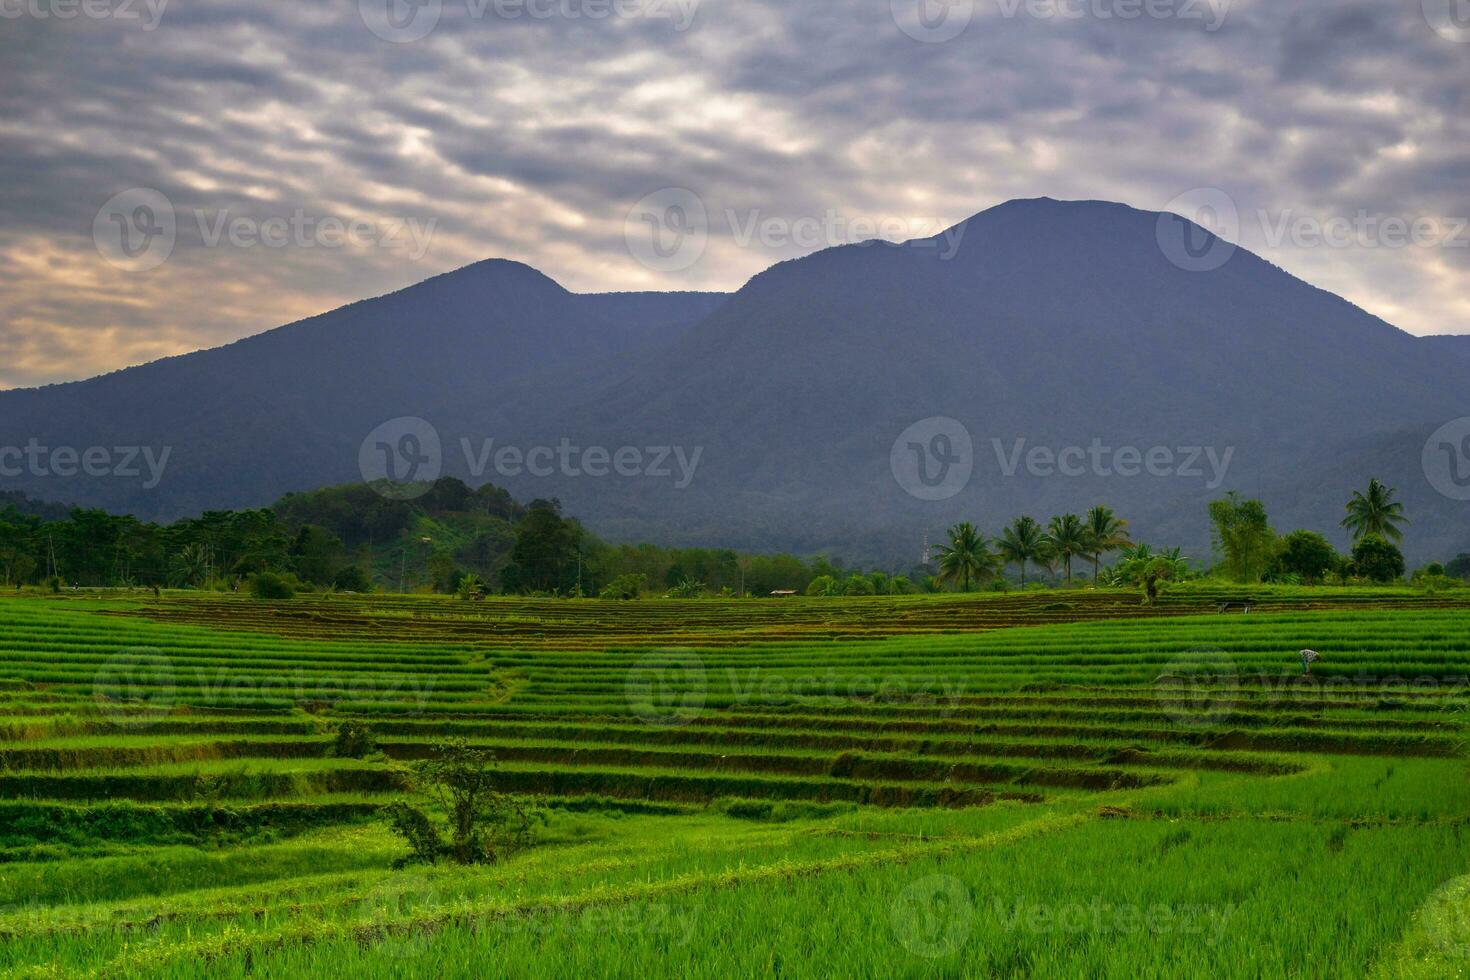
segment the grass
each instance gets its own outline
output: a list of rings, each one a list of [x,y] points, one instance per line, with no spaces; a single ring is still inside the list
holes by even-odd
[[[1460,905],[1470,886],[1470,789],[1463,760],[1464,712],[1470,701],[1470,621],[1464,601],[1399,589],[1255,589],[1251,615],[1218,615],[1215,603],[1246,590],[1178,589],[1153,609],[1118,591],[840,600],[639,602],[340,597],[263,604],[232,596],[88,594],[0,599],[0,973],[13,976],[626,975],[1257,977],[1261,976],[1461,976],[1470,941]],[[401,767],[449,734],[495,751],[501,788],[540,799],[549,815],[538,846],[499,866],[391,868],[404,851],[376,811],[410,791]],[[334,726],[350,718],[372,726],[382,753],[362,760],[333,757]],[[1294,654],[1308,645],[1324,655],[1305,678]]]

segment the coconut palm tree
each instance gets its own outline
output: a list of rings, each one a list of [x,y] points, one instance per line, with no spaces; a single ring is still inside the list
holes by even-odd
[[[1104,555],[1132,544],[1127,531],[1128,521],[1117,518],[1112,509],[1106,506],[1098,505],[1089,510],[1084,521],[1087,534],[1087,556],[1091,558],[1094,566],[1094,583],[1098,581],[1101,559]]]
[[[1403,504],[1392,500],[1397,490],[1385,486],[1374,477],[1368,485],[1367,492],[1354,491],[1350,500],[1345,507],[1347,514],[1341,522],[1342,527],[1350,529],[1355,542],[1373,533],[1393,541],[1402,541],[1402,532],[1396,525],[1409,522],[1403,513]]]
[[[1087,554],[1088,538],[1086,528],[1081,519],[1075,514],[1066,514],[1051,518],[1046,535],[1046,540],[1054,556],[1064,563],[1068,587],[1072,584],[1072,560],[1075,556]]]
[[[1021,588],[1026,586],[1026,565],[1029,560],[1043,567],[1049,567],[1050,552],[1044,531],[1036,520],[1028,515],[1017,518],[1004,530],[996,543],[999,556],[1004,562],[1018,564],[1020,571]]]
[[[969,522],[960,522],[949,529],[949,544],[935,546],[935,556],[938,560],[940,581],[959,583],[962,591],[969,591],[972,580],[985,580],[994,575],[998,559],[990,550],[988,540]]]

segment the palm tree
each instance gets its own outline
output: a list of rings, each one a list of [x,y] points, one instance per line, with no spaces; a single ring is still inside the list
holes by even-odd
[[[998,558],[990,551],[988,540],[969,522],[961,522],[949,529],[949,544],[935,546],[941,581],[960,583],[962,591],[969,591],[971,579],[982,580],[994,574]]]
[[[1063,562],[1066,572],[1066,580],[1069,587],[1072,583],[1072,569],[1071,564],[1073,557],[1087,553],[1088,543],[1087,530],[1080,518],[1073,513],[1051,518],[1048,528],[1046,539],[1052,553]]]
[[[1017,564],[1020,570],[1021,588],[1026,586],[1026,562],[1031,561],[1044,567],[1049,563],[1050,553],[1044,531],[1036,520],[1029,516],[1023,516],[1015,519],[1011,525],[1005,528],[997,542],[998,555],[1004,562]]]
[[[1111,508],[1101,505],[1090,508],[1085,519],[1085,528],[1088,537],[1087,554],[1094,564],[1094,583],[1098,581],[1101,558],[1107,554],[1131,544],[1127,529],[1128,521],[1116,517]]]
[[[1402,540],[1402,532],[1396,525],[1409,522],[1403,513],[1403,504],[1392,499],[1397,489],[1386,487],[1375,478],[1371,478],[1366,494],[1356,490],[1346,505],[1347,516],[1341,521],[1341,526],[1350,529],[1355,542],[1372,533],[1394,542]]]

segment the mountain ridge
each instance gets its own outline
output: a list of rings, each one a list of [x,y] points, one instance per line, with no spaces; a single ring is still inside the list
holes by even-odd
[[[504,485],[519,497],[556,496],[611,536],[844,553],[866,560],[913,552],[922,535],[966,516],[993,526],[1023,511],[1044,515],[1106,501],[1134,520],[1139,533],[1207,549],[1204,502],[1233,487],[1278,498],[1282,520],[1329,530],[1352,485],[1305,495],[1299,466],[1308,458],[1346,484],[1350,471],[1396,478],[1423,515],[1424,551],[1466,546],[1457,503],[1429,495],[1403,444],[1470,410],[1446,341],[1426,342],[1236,246],[1219,268],[1197,273],[1173,264],[1160,243],[1161,223],[1182,220],[1112,202],[1036,198],[1003,202],[926,239],[839,245],[770,266],[733,293],[573,293],[523,262],[492,259],[228,345],[64,386],[0,393],[0,445],[36,431],[83,446],[88,438],[166,436],[181,454],[174,477],[151,499],[94,481],[58,488],[51,495],[169,517],[210,506],[236,506],[354,478],[359,442],[377,425],[396,416],[422,416],[441,431],[446,473]],[[659,482],[473,473],[457,447],[493,438],[503,445],[677,446],[702,449],[699,477],[681,490]],[[1094,439],[1136,447],[1233,447],[1231,482],[1208,488],[1186,479],[1141,481],[1091,474],[1074,479],[997,472],[992,442],[1062,448]],[[962,494],[938,503],[909,496],[889,472],[892,443],[907,425],[937,416],[955,418],[973,435],[975,476]],[[1222,241],[1191,224],[1183,230],[1209,249]],[[15,487],[36,496],[52,482],[20,480]],[[77,385],[93,385],[81,410],[70,397]]]

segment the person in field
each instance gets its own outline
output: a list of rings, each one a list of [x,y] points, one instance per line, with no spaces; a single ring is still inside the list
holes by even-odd
[[[1311,675],[1311,666],[1314,661],[1318,659],[1320,655],[1315,651],[1310,649],[1304,649],[1300,652],[1300,656],[1304,669],[1304,674]]]

